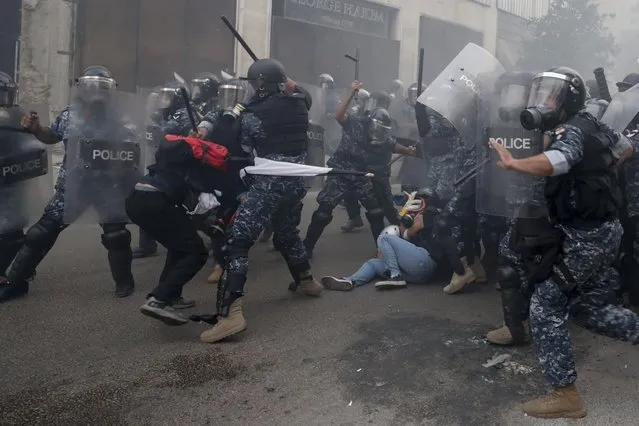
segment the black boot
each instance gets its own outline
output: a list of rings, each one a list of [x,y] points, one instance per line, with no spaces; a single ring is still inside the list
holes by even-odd
[[[307,256],[310,260],[313,255],[313,251],[326,226],[332,221],[332,215],[326,213],[318,209],[318,210],[314,212],[303,243],[306,249]]]
[[[122,298],[130,296],[134,291],[134,280],[131,271],[132,257],[132,251],[130,250],[112,250],[108,252],[108,259],[112,275],[113,278],[116,284],[115,296],[118,298]]]
[[[8,281],[5,277],[0,277],[0,302],[4,302],[24,296],[28,293],[29,289],[28,281],[24,281],[16,283],[12,283]]]

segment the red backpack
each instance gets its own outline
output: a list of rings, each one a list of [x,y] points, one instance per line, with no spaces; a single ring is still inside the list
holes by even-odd
[[[204,164],[216,169],[225,171],[227,167],[227,161],[229,154],[228,149],[222,145],[192,137],[185,137],[173,135],[166,135],[165,137],[167,141],[183,141],[190,145],[194,158],[201,161]]]

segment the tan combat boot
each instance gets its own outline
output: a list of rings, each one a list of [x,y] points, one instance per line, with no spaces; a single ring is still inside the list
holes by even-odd
[[[500,328],[493,330],[488,333],[486,337],[489,342],[496,345],[509,346],[509,345],[529,343],[531,341],[531,337],[530,326],[528,321],[524,321],[524,331],[525,333],[524,342],[515,342],[508,327],[504,325]]]
[[[474,262],[471,266],[471,268],[475,276],[475,278],[476,282],[481,283],[486,283],[487,281],[487,275],[485,269],[482,264],[479,258],[475,256],[475,260]]]
[[[209,275],[208,280],[207,278],[208,283],[215,284],[219,283],[219,281],[224,271],[222,267],[218,264],[217,263],[214,267],[213,272]]]
[[[226,317],[218,317],[218,322],[211,328],[201,333],[200,338],[201,341],[207,343],[214,343],[243,331],[247,328],[247,324],[242,312],[242,298],[239,298],[233,302],[229,309],[229,315]]]
[[[443,291],[448,294],[453,294],[458,292],[462,290],[468,284],[472,283],[476,278],[473,271],[469,266],[466,257],[460,259],[464,267],[465,271],[464,275],[459,275],[454,272],[450,282],[446,287],[444,287]]]
[[[550,394],[528,402],[523,405],[523,411],[526,415],[537,418],[553,419],[556,418],[582,418],[587,415],[587,411],[583,405],[579,394],[574,384],[560,388],[555,388]]]
[[[310,277],[301,279],[300,283],[297,289],[302,293],[314,297],[319,297],[324,289],[321,283],[317,282],[311,275]]]

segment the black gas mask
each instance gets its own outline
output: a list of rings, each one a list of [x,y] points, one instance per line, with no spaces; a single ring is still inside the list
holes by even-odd
[[[523,127],[528,130],[539,130],[544,131],[551,130],[582,109],[584,105],[586,93],[585,83],[576,71],[563,67],[558,67],[536,75],[533,80],[527,107],[520,115],[520,120]]]

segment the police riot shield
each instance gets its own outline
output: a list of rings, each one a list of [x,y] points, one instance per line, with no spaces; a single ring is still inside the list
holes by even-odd
[[[163,118],[158,114],[159,106],[159,93],[157,89],[138,89],[138,93],[146,99],[144,115],[144,164],[143,174],[149,166],[155,164],[155,155],[159,146],[160,142],[164,137],[164,133],[162,130]]]
[[[9,233],[23,229],[36,221],[41,214],[46,203],[51,198],[52,190],[49,155],[46,146],[20,126],[22,117],[27,111],[20,107],[13,107],[7,108],[1,107],[0,113],[0,234]]]
[[[522,109],[526,101],[525,96],[526,88],[521,85],[521,93],[514,90],[505,90],[503,94],[509,94],[520,99],[507,100],[497,95],[484,98],[479,111],[484,117],[479,120],[489,125],[480,130],[483,134],[478,136],[481,142],[477,146],[477,164],[486,164],[477,171],[476,184],[476,212],[488,215],[513,218],[518,217],[531,218],[540,217],[546,214],[545,202],[543,196],[544,178],[503,169],[497,165],[499,155],[488,146],[488,142],[498,143],[506,148],[514,158],[524,158],[536,155],[543,151],[543,134],[540,132],[524,130],[516,116],[500,113],[500,107],[506,104],[511,107],[519,101]]]
[[[145,159],[144,150],[145,98],[139,95],[115,91],[90,90],[77,87],[72,90],[72,99],[69,116],[68,128],[64,206],[64,221],[68,224],[77,222],[90,223],[127,223],[128,219],[125,210],[125,200],[142,174]]]
[[[302,83],[297,83],[302,87],[311,95],[312,101],[312,105],[309,111],[308,145],[307,154],[307,164],[322,167],[325,165],[325,129],[326,103],[326,89],[321,87]],[[323,184],[323,177],[314,177],[308,179],[308,184],[314,187],[321,187]]]
[[[477,135],[477,128],[483,125],[476,122],[478,104],[482,98],[482,94],[493,90],[495,81],[504,72],[504,68],[498,60],[486,50],[475,44],[469,43],[460,52],[432,82],[418,98],[418,102],[437,112],[452,124],[469,147],[475,144]]]
[[[390,104],[389,111],[392,121],[392,134],[397,142],[405,146],[415,146],[420,153],[423,153],[416,120],[414,108],[408,104],[408,100],[404,97],[396,96]],[[422,154],[421,158],[417,157],[405,156],[399,161],[397,161],[397,167],[392,169],[391,173],[394,178],[396,175],[400,183],[405,186],[421,188],[426,182],[426,177],[428,173],[428,163]]]
[[[636,85],[625,91],[615,94],[606,111],[601,119],[601,121],[616,131],[623,132],[639,112],[639,85]]]

